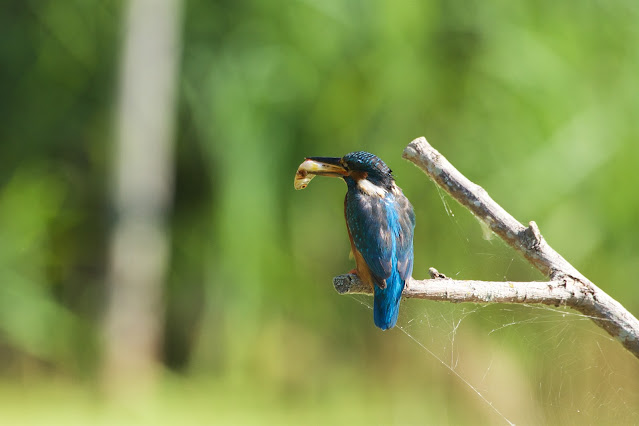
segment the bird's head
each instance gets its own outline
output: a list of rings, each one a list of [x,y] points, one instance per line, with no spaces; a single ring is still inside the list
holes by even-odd
[[[370,153],[362,151],[350,153],[341,158],[331,157],[310,157],[301,165],[299,170],[306,174],[323,176],[340,177],[344,179],[349,186],[355,185],[361,181],[365,180],[380,188],[386,190],[390,190],[394,181],[390,168],[378,157]]]

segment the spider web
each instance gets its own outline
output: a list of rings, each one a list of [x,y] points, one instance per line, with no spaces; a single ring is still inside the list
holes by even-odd
[[[474,304],[457,304],[408,299],[403,301],[396,330],[414,343],[425,356],[420,358],[425,367],[441,363],[444,371],[468,390],[468,396],[478,402],[490,422],[508,424],[639,424],[639,367],[637,360],[587,316],[567,308],[540,305]],[[444,195],[440,193],[444,207],[469,255],[483,256],[505,266],[491,279],[500,280],[508,279],[512,265],[523,263],[508,247],[489,244],[490,251],[472,252],[472,246]],[[371,298],[364,296],[351,296],[363,306],[371,309]],[[454,405],[468,405],[466,399]],[[456,274],[464,274],[472,271],[460,271]]]

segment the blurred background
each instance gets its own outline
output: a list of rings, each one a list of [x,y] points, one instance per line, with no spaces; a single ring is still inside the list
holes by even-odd
[[[639,422],[639,363],[585,316],[553,307],[457,305],[413,300],[403,302],[398,328],[383,333],[373,326],[370,297],[338,296],[330,279],[353,268],[343,216],[344,184],[336,179],[315,179],[305,191],[293,191],[293,175],[305,156],[340,156],[359,149],[376,153],[390,166],[417,213],[414,278],[426,278],[429,266],[458,279],[539,280],[544,278],[498,239],[485,236],[476,220],[400,156],[409,141],[421,135],[522,223],[535,219],[548,242],[584,274],[635,314],[639,314],[638,164],[639,160],[639,3],[628,0],[572,2],[349,1],[327,0],[250,1],[112,0],[54,1],[10,0],[0,11],[0,115],[0,422],[8,424],[373,424],[624,424]]]

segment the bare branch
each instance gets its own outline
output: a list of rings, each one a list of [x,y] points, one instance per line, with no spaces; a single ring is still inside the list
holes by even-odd
[[[491,281],[458,280],[438,277],[433,279],[419,280],[410,279],[406,288],[403,293],[403,297],[460,303],[468,302],[485,304],[490,303],[516,303],[539,304],[576,307],[589,297],[589,293],[585,289],[577,280],[567,278],[559,281],[535,282]],[[334,277],[333,282],[339,294],[372,294],[372,289],[360,281],[358,276],[353,274],[347,274]]]
[[[527,228],[494,201],[483,188],[473,183],[464,176],[422,137],[411,142],[404,151],[403,156],[421,169],[437,184],[470,211],[508,244],[523,255],[527,260],[551,280],[547,282],[501,282],[461,281],[448,279],[431,267],[430,274],[432,279],[420,281],[411,278],[403,296],[442,301],[484,303],[533,303],[568,306],[592,318],[595,323],[604,329],[639,359],[639,321],[620,304],[586,278],[548,244],[542,236],[536,223],[531,221]],[[371,289],[363,285],[355,275],[342,275],[334,278],[335,289],[340,293],[371,293]]]
[[[404,150],[403,157],[412,162],[425,172],[432,180],[481,220],[496,234],[512,247],[521,253],[538,269],[544,274],[552,278],[563,275],[570,275],[580,279],[585,282],[590,282],[584,277],[560,255],[547,244],[541,235],[536,224],[532,221],[527,228],[519,222],[492,199],[483,188],[475,184],[466,178],[422,137],[411,142]]]

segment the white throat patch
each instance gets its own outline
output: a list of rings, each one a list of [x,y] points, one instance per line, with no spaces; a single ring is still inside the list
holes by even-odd
[[[383,188],[376,185],[366,179],[360,179],[357,183],[358,187],[365,193],[369,195],[376,195],[382,198],[385,198],[387,191]]]

